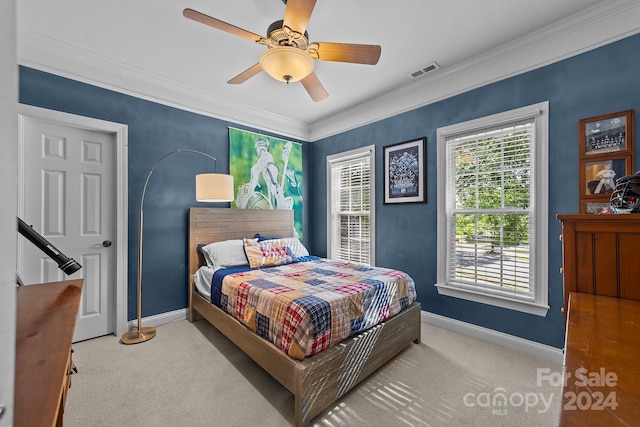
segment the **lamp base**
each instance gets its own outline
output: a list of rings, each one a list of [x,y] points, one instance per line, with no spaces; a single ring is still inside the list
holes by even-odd
[[[153,338],[156,334],[156,327],[141,327],[139,331],[138,328],[134,328],[126,333],[122,336],[121,340],[123,344],[135,344],[147,341]]]

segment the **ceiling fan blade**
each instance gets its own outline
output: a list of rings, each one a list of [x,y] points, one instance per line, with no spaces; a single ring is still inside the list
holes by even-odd
[[[243,83],[250,78],[262,71],[262,66],[258,63],[248,69],[244,71],[227,82],[227,83],[232,84],[239,84]]]
[[[185,8],[182,16],[212,27],[255,42],[260,41],[263,37],[243,29],[230,24],[189,8]]]
[[[313,72],[301,80],[300,81],[315,103],[328,97],[328,94],[325,89],[322,85],[314,72]]]
[[[311,49],[314,43],[318,45],[317,52],[317,59],[327,61],[346,62],[373,65],[377,64],[381,54],[381,46],[377,45],[351,44],[323,42],[313,43]]]
[[[316,0],[288,0],[286,5],[283,25],[288,27],[293,30],[303,34],[305,33],[307,26],[316,3]]]

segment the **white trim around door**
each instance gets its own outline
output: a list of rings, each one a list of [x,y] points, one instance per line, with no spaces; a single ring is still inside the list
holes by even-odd
[[[106,121],[67,113],[26,105],[18,104],[18,140],[22,142],[25,119],[30,117],[56,124],[114,134],[116,143],[116,235],[118,244],[116,248],[116,278],[115,301],[115,335],[120,336],[128,330],[127,319],[127,309],[128,305],[127,292],[128,229],[127,222],[128,179],[127,175],[128,159],[128,126],[124,124]],[[18,179],[18,194],[24,194],[22,186],[25,179]],[[18,214],[20,215],[23,208],[18,206]],[[19,158],[19,164],[25,160]]]

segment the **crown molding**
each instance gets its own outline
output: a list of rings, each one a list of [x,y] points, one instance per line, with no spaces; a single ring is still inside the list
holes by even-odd
[[[451,67],[444,67],[431,75],[355,106],[345,111],[330,115],[312,124],[308,141],[315,141],[433,103],[485,85],[530,71],[597,48],[640,32],[640,3],[636,0],[618,0],[603,2],[572,16]]]
[[[444,67],[430,75],[377,97],[325,117],[310,124],[249,106],[185,84],[76,47],[33,31],[18,28],[18,60],[19,64],[125,94],[272,133],[305,141],[315,141],[439,101],[461,93],[559,61],[616,41],[640,32],[640,3],[636,0],[613,0],[602,2],[584,11],[451,67]]]
[[[126,64],[30,30],[18,28],[18,64],[110,90],[166,105],[269,132],[306,141],[309,136],[309,124],[249,106],[228,98],[190,86]]]

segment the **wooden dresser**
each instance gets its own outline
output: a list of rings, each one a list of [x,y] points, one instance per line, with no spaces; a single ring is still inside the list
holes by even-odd
[[[558,219],[562,222],[564,293],[564,308],[566,325],[562,403],[560,426],[617,426],[638,425],[640,414],[640,256],[640,214],[625,215],[559,215]]]
[[[640,300],[640,214],[618,215],[584,215],[558,215],[557,217],[562,223],[564,292],[564,308],[568,308],[568,297],[571,292],[579,292],[635,300]]]
[[[67,390],[70,386],[70,375],[72,371],[71,347],[81,295],[83,279],[24,286],[17,288],[17,311],[14,422],[14,427],[61,426]]]
[[[635,301],[589,294],[574,292],[570,294],[566,336],[560,426],[565,427],[599,426],[605,427],[638,425],[640,417],[640,342],[637,338],[640,334],[640,301]]]

